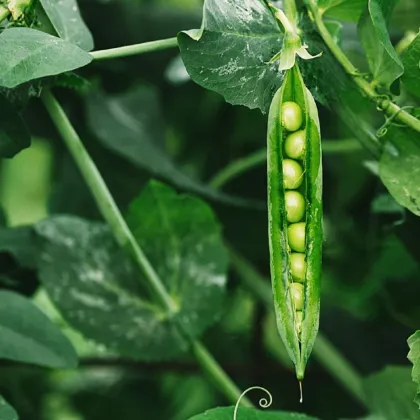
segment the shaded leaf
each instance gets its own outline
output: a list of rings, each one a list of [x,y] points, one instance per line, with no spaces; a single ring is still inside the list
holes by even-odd
[[[404,67],[391,42],[387,27],[388,22],[392,12],[398,0],[368,0],[368,6],[363,13],[358,25],[359,35],[366,53],[368,62],[375,81],[390,90],[391,85],[404,73]]]
[[[0,396],[0,420],[17,420],[19,419],[18,415],[12,406],[11,406],[6,402],[4,398]]]
[[[237,414],[237,418],[241,420],[318,420],[314,417],[299,413],[280,411],[272,411],[260,410],[252,408],[239,408]],[[190,420],[232,420],[234,413],[234,407],[221,407],[209,410],[202,414],[200,414],[190,418]]]
[[[24,227],[8,228],[0,227],[0,252],[6,252],[12,255],[19,263],[22,267],[33,268],[36,266],[36,256],[37,246],[33,232],[32,227]]]
[[[385,137],[386,142],[380,162],[379,172],[381,180],[398,203],[420,217],[420,184],[418,181],[420,178],[420,137],[417,132],[407,127],[402,128],[396,127],[390,127]]]
[[[11,88],[27,81],[47,76],[55,75],[78,68],[86,65],[92,61],[91,55],[72,44],[64,40],[34,29],[24,28],[11,28],[2,32],[0,36],[0,55],[2,59],[0,62],[0,86]]]
[[[39,365],[54,368],[74,368],[77,364],[77,356],[71,344],[68,340],[54,324],[29,300],[16,293],[8,291],[0,291],[0,328],[2,340],[0,342],[0,358]]]
[[[371,412],[382,417],[386,420],[414,420],[419,418],[419,409],[413,401],[415,393],[415,384],[411,381],[409,368],[400,366],[389,366],[381,371],[370,376],[364,380],[364,385],[367,405]]]
[[[413,382],[417,383],[417,389],[414,400],[420,407],[420,331],[416,331],[413,335],[409,337],[408,342],[410,349],[408,354],[408,358],[413,365],[412,374],[411,374]]]
[[[45,239],[40,266],[40,277],[52,299],[63,314],[64,318],[87,337],[96,341],[124,356],[135,359],[152,360],[168,359],[188,349],[189,340],[175,327],[178,322],[188,335],[195,337],[218,319],[222,306],[227,266],[227,256],[221,240],[219,227],[210,208],[204,202],[190,196],[178,195],[171,189],[157,182],[151,182],[130,208],[128,220],[136,238],[178,307],[175,317],[177,322],[167,312],[151,299],[144,279],[138,269],[115,242],[107,226],[68,216],[53,217],[38,224],[36,230]]]
[[[190,177],[180,170],[161,146],[164,141],[164,124],[156,92],[151,88],[142,86],[120,96],[112,97],[105,97],[99,94],[88,96],[87,101],[87,112],[90,128],[105,147],[125,158],[137,167],[148,170],[154,175],[170,182],[182,189],[198,193],[215,200],[219,200],[232,204],[265,208],[265,204],[230,196],[213,190]]]
[[[30,146],[30,142],[31,140],[29,132],[23,120],[11,103],[0,94],[0,158],[10,158],[17,154],[21,150]]]
[[[368,1],[369,0],[318,0],[318,7],[323,10],[323,16],[338,19],[345,21],[350,21],[357,22],[359,19]]]
[[[81,17],[78,5],[76,0],[63,0],[59,1],[55,0],[40,0],[43,7],[47,15],[58,35],[62,38],[76,45],[86,51],[92,50],[94,46],[92,35]]]
[[[420,34],[418,34],[408,47],[406,51],[402,54],[402,60],[404,67],[404,73],[402,77],[402,81],[409,92],[418,97],[420,97],[420,82],[419,84],[420,76]]]

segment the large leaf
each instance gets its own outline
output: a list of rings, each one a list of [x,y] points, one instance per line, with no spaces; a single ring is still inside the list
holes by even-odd
[[[102,224],[92,223],[73,217],[59,216],[41,222],[36,228],[38,232],[45,240],[40,265],[40,276],[49,294],[66,319],[86,336],[127,357],[146,360],[168,359],[188,349],[188,340],[176,327],[177,322],[189,336],[197,336],[207,327],[217,320],[222,308],[227,265],[227,256],[221,240],[219,227],[210,208],[204,202],[190,196],[178,195],[171,189],[157,182],[151,182],[130,208],[128,219],[136,238],[179,309],[174,318],[149,297],[145,280],[137,268],[115,242],[108,228]]]
[[[23,120],[10,102],[6,99],[0,93],[0,158],[11,158],[23,149],[29,147],[30,143],[30,135]]]
[[[419,134],[410,128],[390,127],[385,138],[386,142],[380,162],[379,172],[381,179],[391,194],[399,204],[407,208],[415,214],[420,216],[420,184],[418,181],[420,178],[420,138]]]
[[[387,28],[387,24],[391,15],[392,11],[399,0],[368,0],[368,6],[363,13],[358,25],[359,34],[366,53],[369,65],[375,81],[388,89],[390,88],[392,83],[398,79],[404,73],[404,67],[391,42]]]
[[[404,73],[402,77],[402,80],[405,86],[409,91],[409,92],[418,97],[420,97],[420,82],[419,84],[420,76],[420,34],[417,35],[408,47],[402,56],[402,60],[404,67]]]
[[[81,67],[86,65],[92,61],[92,56],[78,47],[64,40],[34,29],[24,28],[19,28],[5,29],[0,36],[0,86],[11,88],[27,81],[47,76],[55,75]]]
[[[346,21],[352,21],[357,22],[366,5],[368,0],[318,0],[318,6],[322,11],[323,15],[326,17],[334,18]]]
[[[89,51],[93,49],[93,39],[89,30],[81,17],[78,5],[76,0],[63,0],[59,1],[53,0],[41,0],[41,3],[49,19],[60,37],[76,45],[86,51]]]
[[[259,410],[251,408],[244,408],[240,407],[237,412],[237,419],[240,420],[317,420],[316,418],[299,413],[280,411],[271,411]],[[234,407],[221,407],[209,410],[202,414],[197,415],[189,419],[191,420],[232,420],[234,413]]]
[[[417,385],[417,389],[414,401],[420,406],[420,331],[416,331],[413,335],[409,337],[408,342],[410,349],[408,355],[408,359],[412,362],[413,366],[412,373],[412,379]]]
[[[2,338],[0,342],[0,358],[12,360],[55,368],[74,368],[77,364],[77,356],[71,344],[68,340],[61,332],[31,301],[18,294],[8,291],[0,291],[0,330]]]
[[[215,200],[220,200],[230,204],[256,206],[262,208],[266,206],[262,203],[258,203],[220,193],[193,179],[180,170],[161,146],[164,142],[164,123],[160,111],[158,99],[154,90],[147,87],[140,87],[122,95],[114,97],[107,97],[97,94],[87,98],[87,113],[90,126],[92,130],[104,146],[130,161],[133,165],[151,172],[152,174],[172,183],[181,189],[195,192]]]
[[[28,227],[24,227],[8,228],[0,227],[0,252],[6,252],[11,254],[18,261],[21,266],[29,268],[34,268],[36,265],[36,244],[34,240],[32,228]]]
[[[393,366],[389,366],[378,373],[372,375],[365,379],[364,384],[367,405],[371,412],[382,417],[386,420],[415,420],[420,418],[419,413],[419,409],[413,401],[415,393],[415,385],[411,380],[409,367]]]
[[[19,419],[18,415],[12,406],[11,406],[5,401],[3,397],[0,396],[0,420],[17,420]]]
[[[264,0],[206,0],[204,5],[202,29],[178,33],[178,41],[184,63],[193,81],[202,86],[223,95],[226,101],[235,105],[244,105],[252,109],[258,108],[267,113],[273,96],[283,81],[283,72],[278,70],[278,62],[270,63],[272,57],[282,49],[283,35],[280,24],[275,18]],[[315,54],[322,51],[323,55],[318,59],[300,62],[306,85],[311,89],[316,99],[322,102],[336,98],[341,87],[343,71],[331,57],[329,51],[313,30],[312,24],[305,21],[300,23],[304,31],[302,40],[308,44],[310,53]]]

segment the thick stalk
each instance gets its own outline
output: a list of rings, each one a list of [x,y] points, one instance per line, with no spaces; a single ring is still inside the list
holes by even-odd
[[[397,105],[378,95],[370,84],[359,75],[358,71],[340,48],[334,41],[323,21],[322,16],[319,12],[314,0],[309,0],[309,6],[314,20],[320,34],[332,53],[348,74],[351,75],[354,81],[362,92],[381,109],[389,116],[396,115],[395,120],[408,126],[420,133],[420,120],[411,115]]]
[[[133,256],[134,260],[144,275],[147,282],[164,308],[171,313],[175,313],[177,309],[175,304],[165,288],[159,277],[138,244],[135,240],[101,175],[63,109],[50,90],[44,89],[41,98],[54,124],[61,135],[68,149],[73,157],[91,192],[102,215],[109,225],[118,243],[123,247]],[[235,404],[241,392],[208,351],[200,342],[191,340],[192,350],[202,368],[231,402]],[[252,406],[251,402],[245,398],[244,405]]]
[[[361,376],[356,370],[332,344],[326,338],[322,333],[319,333],[313,350],[313,355],[322,366],[347,390],[362,404],[366,405],[365,395],[363,389],[363,381]],[[274,306],[270,284],[270,281],[259,274],[254,267],[234,250],[230,248],[230,258],[231,264],[242,282],[253,294],[265,304],[269,310],[273,310]]]
[[[9,16],[10,12],[8,9],[2,6],[0,6],[0,24]]]
[[[295,0],[283,0],[283,5],[285,13],[287,17],[292,23],[295,28],[297,33],[297,11],[296,4]]]
[[[148,42],[132,45],[109,49],[103,50],[94,51],[90,53],[93,56],[94,60],[99,60],[112,59],[136,55],[173,48],[178,46],[177,37],[172,38]]]

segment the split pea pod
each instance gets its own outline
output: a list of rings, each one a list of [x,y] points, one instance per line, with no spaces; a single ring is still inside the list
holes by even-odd
[[[268,205],[270,260],[271,277],[278,331],[295,366],[297,379],[301,381],[304,377],[305,368],[316,338],[319,324],[322,247],[322,172],[320,129],[317,109],[314,99],[304,83],[297,64],[286,72],[283,84],[274,96],[270,109],[268,121]]]

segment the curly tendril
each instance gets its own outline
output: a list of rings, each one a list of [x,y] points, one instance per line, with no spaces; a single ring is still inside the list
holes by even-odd
[[[399,124],[393,122],[400,112],[407,109],[412,109],[415,107],[411,106],[404,106],[399,109],[393,114],[391,116],[387,117],[385,122],[378,130],[376,134],[377,137],[380,138],[386,135],[388,131],[388,126],[393,125],[399,127],[406,127],[405,125]]]
[[[259,406],[264,409],[270,407],[273,401],[273,399],[271,393],[266,389],[262,387],[258,386],[254,386],[245,390],[239,397],[235,406],[233,420],[237,420],[237,413],[240,403],[241,400],[249,391],[254,390],[260,390],[264,392],[269,396],[268,400],[265,398],[261,398],[259,401]]]

